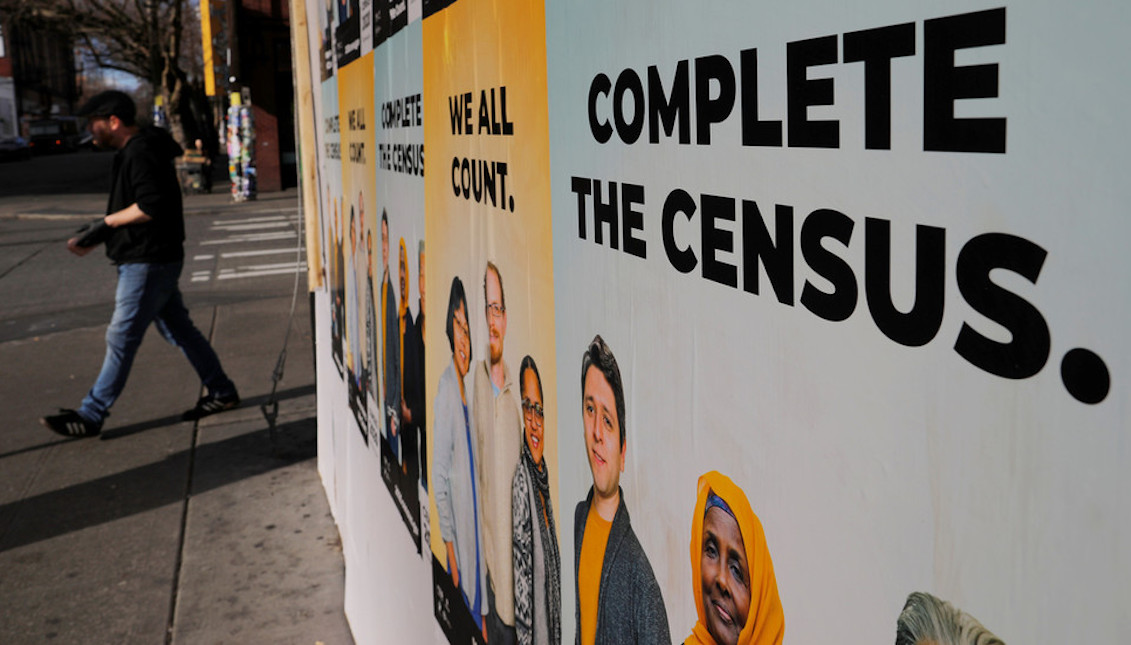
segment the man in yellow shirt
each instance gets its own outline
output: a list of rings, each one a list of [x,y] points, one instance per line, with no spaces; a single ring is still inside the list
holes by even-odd
[[[631,527],[629,516],[619,485],[620,474],[624,469],[626,450],[624,389],[616,359],[599,334],[590,344],[584,356],[581,373],[583,422],[587,457],[594,482],[586,499],[576,506],[574,528],[577,623],[577,631],[581,645],[600,643],[641,643],[651,645],[671,642],[662,595],[649,562]]]

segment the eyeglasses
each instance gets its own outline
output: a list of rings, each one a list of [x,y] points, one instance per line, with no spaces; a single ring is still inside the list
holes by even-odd
[[[501,318],[505,312],[505,308],[500,304],[496,303],[492,303],[487,305],[486,309],[489,316],[493,318]]]
[[[529,399],[525,398],[522,401],[523,412],[528,413],[532,412],[534,417],[539,420],[544,420],[544,408],[542,404],[533,402]]]

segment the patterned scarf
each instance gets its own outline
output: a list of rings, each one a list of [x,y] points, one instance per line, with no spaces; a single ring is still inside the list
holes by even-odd
[[[550,494],[547,465],[543,459],[543,467],[540,471],[535,464],[525,440],[522,443],[522,461],[535,488],[534,493],[536,507],[532,520],[537,524],[545,557],[546,597],[546,613],[548,617],[548,632],[552,639],[561,633],[560,620],[560,557],[556,534],[552,505],[548,503]],[[543,516],[548,521],[542,522]]]

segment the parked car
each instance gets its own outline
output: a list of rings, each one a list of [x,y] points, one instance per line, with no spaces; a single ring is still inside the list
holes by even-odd
[[[53,152],[73,151],[78,147],[80,139],[84,131],[80,126],[79,119],[75,117],[60,116],[34,120],[29,125],[29,142],[33,151],[38,154]]]
[[[21,137],[14,137],[0,138],[0,160],[23,160],[30,159],[32,155],[32,150],[29,142]]]

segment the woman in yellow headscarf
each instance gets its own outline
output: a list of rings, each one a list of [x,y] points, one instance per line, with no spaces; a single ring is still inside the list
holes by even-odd
[[[770,555],[761,523],[752,510],[744,492],[724,475],[712,470],[699,478],[697,501],[693,517],[690,547],[693,587],[698,620],[684,645],[781,645],[784,637],[784,617]]]

